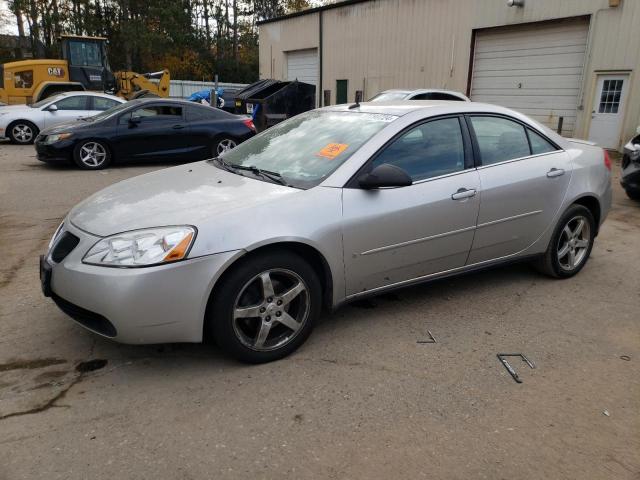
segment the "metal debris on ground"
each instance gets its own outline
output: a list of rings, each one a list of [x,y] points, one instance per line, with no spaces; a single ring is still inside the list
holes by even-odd
[[[517,383],[524,383],[513,368],[504,357],[519,357],[525,362],[529,365],[529,367],[533,369],[537,367],[523,354],[519,353],[509,353],[511,354],[504,353],[500,353],[496,355],[500,361],[504,366],[512,377]]]
[[[437,343],[435,338],[432,333],[428,330],[427,331],[427,332],[430,338],[429,340],[421,340],[417,341],[418,344],[422,344]]]

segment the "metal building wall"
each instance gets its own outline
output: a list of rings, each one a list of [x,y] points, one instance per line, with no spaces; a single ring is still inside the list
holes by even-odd
[[[525,0],[525,8],[507,7],[506,0],[372,0],[260,25],[260,77],[286,78],[284,51],[319,47],[319,15],[322,15],[323,33],[322,90],[332,90],[331,102],[335,102],[336,79],[348,79],[349,100],[354,99],[356,90],[365,90],[365,99],[384,89],[438,87],[466,92],[468,86],[473,33],[476,29],[590,15],[589,42],[581,91],[576,130],[576,136],[586,137],[588,131],[597,71],[632,71],[623,127],[623,138],[631,136],[640,121],[640,37],[637,33],[637,26],[640,21],[640,0],[622,0],[619,7],[609,8],[609,0]]]

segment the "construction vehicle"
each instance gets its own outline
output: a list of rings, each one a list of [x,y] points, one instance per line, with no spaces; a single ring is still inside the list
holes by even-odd
[[[128,71],[111,72],[108,61],[106,50],[107,39],[103,37],[94,37],[66,35],[61,37],[62,59],[58,60],[36,59],[17,61],[0,65],[0,101],[9,104],[30,104],[62,92],[84,90],[102,91],[112,93],[128,100],[148,96],[168,97],[169,93],[170,75],[168,70],[145,74]],[[157,79],[157,83],[150,80]]]

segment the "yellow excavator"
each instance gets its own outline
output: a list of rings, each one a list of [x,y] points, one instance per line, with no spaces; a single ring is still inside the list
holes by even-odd
[[[0,102],[11,104],[30,104],[59,93],[68,91],[91,90],[112,93],[128,100],[148,96],[169,97],[170,74],[167,69],[152,73],[140,74],[129,71],[111,72],[106,53],[107,38],[96,37],[65,35],[61,37],[62,59],[58,60],[37,59],[17,61],[0,65]]]

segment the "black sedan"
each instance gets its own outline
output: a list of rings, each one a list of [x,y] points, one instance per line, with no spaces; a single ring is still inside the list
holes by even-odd
[[[640,128],[638,126],[637,135],[628,142],[624,148],[624,155],[622,161],[622,167],[621,184],[630,198],[636,200],[640,200]]]
[[[101,169],[107,167],[111,162],[129,160],[161,160],[166,159],[190,161],[202,160],[216,156],[244,141],[255,134],[255,128],[251,119],[227,113],[221,110],[180,100],[148,99],[133,100],[89,118],[43,130],[36,139],[35,144],[38,159],[44,162],[72,161],[82,169]]]

